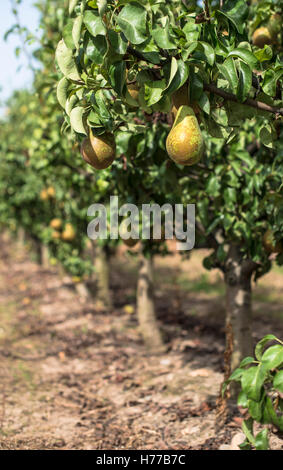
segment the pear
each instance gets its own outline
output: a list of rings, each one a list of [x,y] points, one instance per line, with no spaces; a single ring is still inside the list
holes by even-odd
[[[48,194],[46,189],[43,189],[40,194],[40,198],[42,201],[46,201],[48,198]]]
[[[278,34],[279,34],[282,29],[282,16],[278,13],[274,13],[270,18],[268,22],[267,27],[271,36],[275,41]]]
[[[48,186],[47,193],[49,198],[54,198],[56,194],[54,187],[50,186],[49,188]]]
[[[67,223],[63,232],[62,233],[62,239],[65,241],[70,242],[74,240],[75,236],[75,231],[72,225],[73,224]]]
[[[114,136],[110,133],[107,132],[99,136],[94,136],[91,131],[89,137],[83,141],[81,149],[81,153],[84,160],[96,169],[100,170],[108,168],[113,162],[115,158],[116,148]]]
[[[52,232],[52,237],[54,240],[62,238],[61,237],[61,233],[59,231],[55,230]]]
[[[52,220],[51,219],[50,226],[50,227],[56,230],[60,230],[61,226],[62,228],[62,223],[61,219],[56,218]]]
[[[187,106],[181,106],[178,112],[173,126],[166,140],[166,147],[169,157],[176,163],[182,165],[192,165],[198,162],[202,156],[204,148],[204,143],[201,131],[193,109]]]
[[[137,83],[127,84],[127,90],[132,99],[138,102],[139,92],[139,87]]]
[[[260,27],[255,30],[252,36],[252,41],[254,45],[260,48],[264,48],[264,46],[272,43],[272,38],[268,28],[266,27]]]
[[[266,251],[271,254],[272,253],[282,253],[283,251],[283,247],[281,243],[275,240],[274,233],[271,231],[273,230],[267,230],[264,235],[263,238],[263,244]]]
[[[125,99],[128,105],[132,107],[139,107],[139,99],[140,89],[139,85],[135,82],[136,83],[131,83],[127,84],[126,88],[126,92]]]

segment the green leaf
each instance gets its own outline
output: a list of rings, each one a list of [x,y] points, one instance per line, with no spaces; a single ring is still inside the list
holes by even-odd
[[[273,387],[281,393],[283,394],[283,370],[279,370],[281,371],[277,372],[274,378],[273,383]]]
[[[100,35],[95,38],[92,37],[87,34],[86,33],[84,40],[84,48],[87,59],[88,58],[96,64],[100,65],[103,63],[107,50],[107,43],[105,37]]]
[[[257,434],[255,440],[255,446],[256,450],[267,450],[269,449],[268,430],[269,429],[264,429]]]
[[[244,102],[248,96],[252,85],[252,71],[248,65],[244,62],[240,60],[238,64],[239,70],[239,79],[236,93],[237,97],[240,102]]]
[[[140,44],[147,39],[147,28],[146,30],[147,13],[144,7],[136,2],[133,2],[123,7],[117,18],[117,22],[127,39],[133,44]]]
[[[88,10],[86,11],[85,11],[83,20],[86,27],[90,34],[94,37],[98,35],[105,35],[106,33],[106,29],[101,18],[98,13]]]
[[[244,371],[241,381],[242,389],[246,394],[248,398],[258,402],[261,399],[262,389],[266,376],[266,368],[261,364],[256,367],[251,367]]]
[[[83,116],[85,112],[85,108],[81,107],[76,107],[74,108],[73,108],[70,114],[70,119],[71,125],[75,132],[82,134],[87,135],[87,134],[84,127],[83,120]]]
[[[241,361],[241,362],[239,366],[239,368],[243,368],[248,365],[254,362],[255,361],[253,357],[249,356],[245,358]]]
[[[109,71],[109,76],[111,85],[118,95],[122,96],[123,89],[125,84],[126,76],[126,63],[123,61],[118,61],[120,62],[116,62],[110,66]]]
[[[273,56],[273,52],[271,47],[267,45],[265,45],[263,49],[256,49],[258,50],[254,51],[254,55],[255,55],[259,62],[263,62],[267,60],[271,60]]]
[[[198,100],[198,104],[201,109],[207,114],[209,115],[210,113],[210,101],[206,93],[204,91],[199,98]]]
[[[195,24],[195,20],[191,18],[188,18],[184,27],[183,26],[183,31],[186,37],[186,41],[190,44],[191,42],[196,41],[198,40],[200,35],[201,27],[199,24]]]
[[[58,45],[56,51],[56,59],[59,67],[62,73],[68,78],[76,81],[80,80],[80,76],[78,72],[76,64],[71,50],[67,48],[67,47],[63,39],[58,43]]]
[[[156,81],[144,82],[145,94],[145,99],[148,106],[151,106],[158,102],[161,98],[162,97],[162,93],[165,87],[165,80],[160,80]]]
[[[248,399],[246,395],[243,391],[241,391],[238,396],[237,403],[237,405],[242,407],[243,408],[247,408],[248,406]]]
[[[158,47],[162,49],[168,50],[177,48],[177,46],[174,41],[174,38],[170,35],[169,26],[169,18],[166,18],[166,22],[164,26],[160,27],[156,27],[152,32],[152,35]]]
[[[67,78],[65,77],[64,77],[58,82],[57,89],[57,98],[60,105],[65,109],[66,104],[68,96],[68,92],[69,82]]]
[[[272,402],[271,398],[268,396],[266,398],[266,404],[264,412],[264,422],[273,424],[281,431],[283,431],[283,419],[282,415],[280,416],[277,415]]]
[[[272,370],[282,365],[283,363],[283,346],[278,344],[268,348],[264,353],[262,357],[262,362],[266,369]]]
[[[251,69],[255,68],[256,67],[258,62],[257,59],[254,54],[250,51],[246,49],[242,48],[235,48],[237,49],[233,49],[228,55],[227,58],[232,57],[237,57],[244,61],[247,65],[249,65]]]
[[[64,41],[67,47],[72,50],[75,48],[75,43],[74,43],[72,31],[73,31],[74,20],[72,19],[70,19],[67,23],[63,29],[62,34]]]
[[[107,0],[98,0],[96,1],[99,13],[100,16],[102,17],[105,13],[107,9]]]
[[[168,84],[163,93],[170,94],[177,90],[178,89],[187,81],[189,74],[189,69],[188,65],[184,63],[181,59],[177,61],[174,56],[172,58],[171,65],[170,76]]]
[[[243,421],[242,426],[243,431],[247,438],[249,442],[253,445],[255,445],[255,439],[253,433],[253,422],[254,422],[252,418],[248,418],[247,420]]]
[[[267,147],[272,148],[273,146],[274,137],[273,134],[271,127],[272,126],[265,126],[261,128],[259,133],[260,141]]]
[[[228,18],[234,25],[240,34],[242,34],[244,29],[245,21],[248,17],[249,9],[247,4],[245,0],[226,0],[223,4],[221,11],[219,10],[216,11],[216,16],[224,16]]]
[[[231,90],[234,93],[236,93],[237,89],[238,78],[235,63],[232,57],[230,57],[223,62],[223,64],[217,64],[217,66],[219,70],[223,76],[228,82]]]
[[[264,347],[268,342],[273,340],[277,340],[276,336],[275,336],[271,334],[267,335],[258,342],[255,349],[255,355],[258,361],[261,361]]]
[[[209,178],[206,186],[206,190],[209,196],[216,197],[220,194],[220,190],[221,186],[218,179],[216,175],[212,174]]]
[[[113,30],[109,30],[108,33],[109,40],[112,48],[115,53],[118,54],[123,55],[126,53],[127,49],[127,42],[124,40],[123,40],[122,36]]]
[[[72,30],[72,36],[76,49],[80,48],[79,47],[80,40],[81,34],[81,29],[83,21],[83,19],[82,15],[79,15],[74,21],[74,22]]]
[[[196,50],[202,53],[200,58],[203,58],[211,67],[214,63],[215,59],[215,54],[214,50],[211,45],[205,42],[198,41]]]
[[[283,74],[283,68],[278,69],[280,70],[275,71],[271,69],[269,69],[265,72],[262,86],[264,93],[272,97],[276,95],[276,90],[277,82],[281,77]]]
[[[71,97],[67,99],[65,107],[65,111],[69,117],[72,110],[75,106],[75,105],[78,101],[78,99],[76,95],[72,95]]]
[[[79,1],[80,0],[69,0],[69,14],[70,16],[73,12],[75,8]]]
[[[260,422],[263,414],[263,406],[264,400],[262,400],[258,402],[250,399],[248,402],[248,410],[251,417],[258,422]]]
[[[108,107],[109,109],[109,106],[102,90],[98,90],[95,94],[95,100],[97,105],[99,109],[99,113],[101,117],[102,118],[107,119],[111,116]]]

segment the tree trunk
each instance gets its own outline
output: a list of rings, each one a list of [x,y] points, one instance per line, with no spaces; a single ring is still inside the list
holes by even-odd
[[[42,245],[39,239],[32,235],[27,237],[30,239],[31,251],[35,258],[35,262],[40,265],[42,265]]]
[[[86,300],[90,299],[91,296],[89,290],[87,286],[84,282],[80,282],[75,284],[75,288],[77,293],[81,299]]]
[[[162,337],[156,318],[154,297],[153,274],[153,262],[152,257],[147,258],[143,255],[141,255],[137,289],[137,313],[140,331],[147,347],[152,353],[160,353],[165,352],[166,348],[163,342]]]
[[[108,309],[112,309],[112,298],[109,285],[109,257],[105,248],[100,246],[96,245],[95,250],[95,264],[96,286],[96,297],[98,301],[102,303],[102,305]]]
[[[17,231],[16,238],[16,242],[18,250],[21,252],[25,249],[26,235],[24,228],[20,227],[19,227]]]
[[[42,244],[41,247],[41,256],[42,266],[46,269],[48,269],[50,267],[49,258],[49,251],[47,246]]]
[[[239,364],[244,357],[252,355],[253,351],[252,330],[251,278],[256,264],[249,260],[244,260],[238,246],[231,246],[225,268],[226,298],[226,329],[227,333],[226,342],[226,353],[230,350],[230,370],[226,371],[227,374],[233,371]]]

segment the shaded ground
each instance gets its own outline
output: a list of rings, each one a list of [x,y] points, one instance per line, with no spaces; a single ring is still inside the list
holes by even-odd
[[[112,285],[115,307],[111,313],[102,312],[95,304],[79,298],[70,280],[59,276],[55,268],[45,270],[30,261],[27,255],[17,253],[14,246],[2,243],[0,267],[0,449],[218,449],[239,437],[241,415],[230,416],[224,429],[220,432],[215,430],[215,408],[223,373],[224,320],[223,284],[217,272],[209,274],[201,267],[201,253],[196,253],[180,266],[178,256],[157,260],[156,278],[157,282],[157,304],[161,324],[168,342],[169,352],[162,356],[149,357],[138,334],[135,314],[126,313],[131,310],[125,306],[134,305],[136,263],[123,254],[112,262]],[[275,270],[261,281],[255,292],[255,341],[268,332],[282,337],[283,295],[282,283],[283,273]]]

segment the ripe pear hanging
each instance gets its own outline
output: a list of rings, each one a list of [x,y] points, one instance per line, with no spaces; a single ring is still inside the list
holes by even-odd
[[[268,45],[272,43],[272,38],[268,28],[266,27],[261,27],[257,29],[256,29],[253,34],[252,37],[252,41],[254,45],[260,48],[264,48],[265,45]]]
[[[202,156],[204,148],[204,143],[201,131],[193,109],[187,106],[181,106],[178,111],[174,124],[166,140],[166,147],[169,157],[176,163],[182,165],[192,165],[198,162]]]
[[[94,136],[91,131],[89,137],[84,140],[82,144],[81,151],[83,157],[85,161],[95,168],[99,170],[108,168],[113,162],[115,158],[116,148],[114,136],[110,133],[105,133],[99,136]]]

